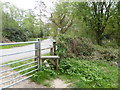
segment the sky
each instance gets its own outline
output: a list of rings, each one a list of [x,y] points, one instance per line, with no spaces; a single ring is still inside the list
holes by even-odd
[[[0,0],[3,2],[11,2],[9,3],[13,4],[19,8],[24,9],[34,9],[35,5],[35,1],[37,0]],[[48,6],[46,7],[53,7],[52,1],[53,2],[57,1],[55,0],[41,0],[45,2],[44,3]]]
[[[34,9],[35,8],[35,2],[36,0],[1,0],[2,2],[10,2],[10,4],[12,4],[21,9],[28,10],[28,9]],[[47,9],[46,9],[47,12],[51,12],[51,9],[49,9],[54,7],[54,4],[53,3],[55,3],[56,0],[42,0],[45,4],[47,6]],[[44,17],[42,19],[44,22],[47,22],[48,21],[47,18],[44,18]],[[50,17],[50,13],[48,13],[46,14],[47,16]],[[34,12],[37,13],[37,12]],[[38,1],[38,0],[37,0]]]

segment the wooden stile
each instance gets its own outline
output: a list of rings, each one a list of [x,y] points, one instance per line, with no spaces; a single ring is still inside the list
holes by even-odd
[[[37,40],[38,42],[35,43],[35,47],[36,51],[35,52],[35,57],[36,55],[35,61],[38,61],[38,68],[37,66],[38,70],[39,71],[42,67],[42,62],[43,62],[47,59],[49,59],[52,64],[54,65],[56,70],[58,70],[58,63],[60,59],[60,57],[58,56],[56,56],[56,44],[55,40],[53,43],[53,47],[48,48],[50,49],[50,55],[52,56],[42,56],[41,53],[41,41],[39,37]]]

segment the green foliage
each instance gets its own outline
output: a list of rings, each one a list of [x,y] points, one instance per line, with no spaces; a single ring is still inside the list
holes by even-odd
[[[43,68],[41,68],[41,71],[35,73],[31,73],[34,74],[31,80],[40,84],[51,87],[49,86],[51,85],[50,83],[53,79],[58,78],[60,78],[68,81],[72,86],[70,87],[83,88],[117,88],[118,82],[118,68],[115,66],[111,66],[110,63],[112,62],[97,60],[89,60],[91,61],[85,60],[81,60],[77,58],[70,58],[66,59],[62,59],[60,62],[59,66],[59,70],[60,71],[56,72],[53,70],[48,69],[43,66]],[[10,65],[10,67],[14,67],[19,66],[24,64],[29,63],[33,61],[33,59],[26,61]],[[29,64],[31,65],[23,66],[25,67],[14,69],[17,71],[33,66],[35,64]],[[21,72],[21,74],[26,73],[30,71],[36,69],[34,68],[27,70],[23,72]],[[12,62],[14,62],[13,60]]]
[[[118,56],[119,52],[118,54],[118,49],[115,49],[110,47],[106,48],[98,45],[94,45],[89,39],[81,37],[75,37],[73,38],[69,36],[65,35],[62,35],[58,37],[57,40],[57,44],[58,48],[57,53],[61,58],[69,58],[67,57],[71,58],[76,57],[80,59],[90,60],[94,60],[92,59],[97,60],[95,59],[100,60],[105,60],[114,61],[118,61],[119,57]]]
[[[74,12],[76,17],[74,18],[78,18],[80,22],[81,21],[86,23],[86,27],[90,28],[88,29],[90,30],[85,30],[87,34],[91,34],[92,37],[94,37],[94,41],[95,41],[100,45],[102,45],[102,39],[107,35],[113,39],[118,40],[118,39],[120,35],[120,33],[119,34],[116,32],[119,32],[118,29],[118,2],[110,2],[104,1],[106,2],[77,2],[73,3],[73,5],[75,8],[73,12]],[[80,25],[79,27],[81,27]]]
[[[44,31],[45,26],[43,22],[41,20],[37,19],[36,20],[36,16],[33,10],[29,9],[31,10],[23,10],[16,7],[16,6],[6,2],[7,3],[2,3],[1,6],[2,4],[1,8],[2,6],[2,19],[3,37],[4,37],[12,41],[26,41],[30,38],[35,38],[42,37],[45,35],[43,34],[47,32]]]
[[[57,52],[58,50],[58,55],[62,57],[60,58],[71,57],[77,57],[81,59],[90,59],[86,57],[91,56],[92,56],[92,51],[93,53],[94,49],[93,45],[91,41],[85,38],[79,37],[80,38],[76,37],[78,38],[72,38],[68,36],[62,35],[64,36],[61,36],[59,37],[57,45],[58,45],[58,49]]]
[[[99,54],[99,55],[101,55],[96,58],[102,60],[114,61],[118,61],[119,59],[119,50],[118,49],[110,48],[106,48],[99,46],[94,46],[96,50]]]
[[[40,71],[34,74],[32,78],[31,79],[36,82],[40,84],[44,82],[46,81],[44,80],[51,80],[51,79],[56,77],[57,75],[54,71],[49,69],[45,69],[45,67],[41,69],[43,70],[41,71]]]
[[[71,87],[87,88],[117,88],[118,83],[117,81],[118,77],[117,79],[118,72],[116,67],[114,66],[110,66],[109,62],[106,62],[98,60],[87,61],[85,60],[81,60],[73,58],[68,58],[70,59],[63,59],[60,63],[59,70],[61,74],[59,74],[65,76],[65,81],[66,79],[73,83],[73,86]]]
[[[69,31],[71,27],[73,24],[73,15],[71,11],[72,11],[72,9],[71,5],[72,7],[71,3],[67,2],[64,2],[60,3],[60,2],[56,4],[55,7],[54,11],[52,13],[50,18],[49,19],[51,22],[49,28],[50,26],[50,35],[54,37],[55,37],[60,34],[64,34],[68,31]]]
[[[28,37],[23,31],[16,28],[4,28],[3,31],[2,35],[12,41],[27,41],[28,39]]]
[[[26,45],[30,45],[28,44],[19,44],[15,45],[10,45],[0,46],[0,49],[7,49],[15,47],[25,46]]]

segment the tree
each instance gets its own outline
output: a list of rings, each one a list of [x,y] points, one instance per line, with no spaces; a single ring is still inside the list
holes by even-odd
[[[46,7],[45,3],[41,0],[40,1],[36,1],[36,3],[35,10],[36,10],[38,14],[37,13],[37,17],[39,21],[37,21],[37,23],[39,26],[40,33],[39,36],[42,37],[44,36],[44,24],[42,20],[42,17],[43,19],[46,15],[45,16],[46,9],[45,11]]]
[[[91,18],[95,20],[94,24],[96,25],[94,28],[94,29],[96,33],[96,40],[99,45],[102,45],[102,34],[104,33],[107,23],[108,20],[111,14],[110,13],[110,9],[112,5],[112,2],[107,2],[109,3],[105,2],[96,2],[98,3],[94,2],[92,3],[93,9],[93,18]],[[93,22],[93,20],[90,20],[90,22]]]
[[[28,37],[24,31],[22,27],[21,29],[21,25],[20,27],[23,18],[19,16],[21,16],[21,13],[20,15],[21,9],[20,12],[19,12],[18,8],[13,5],[10,5],[10,3],[2,3],[2,29],[3,33],[2,31],[3,38],[4,37],[12,41],[24,41],[28,40]]]
[[[22,25],[21,24],[22,28],[26,29],[25,30],[24,32],[26,32],[27,30],[29,37],[34,37],[34,33],[35,25],[35,20],[36,22],[35,16],[32,10],[28,10],[26,14],[24,20],[23,18]]]
[[[79,3],[75,3],[75,4],[77,8],[76,7],[77,13],[79,13],[80,15],[77,17],[82,17],[83,19],[83,21],[85,21],[89,27],[91,31],[94,31],[95,32],[96,42],[100,45],[102,45],[102,41],[104,34],[105,31],[108,24],[109,20],[110,17],[114,17],[112,12],[113,8],[115,11],[116,3],[114,2],[109,2],[111,1],[107,2],[109,1],[103,2],[99,2],[95,1],[97,2],[91,2],[81,3],[83,4]],[[80,13],[81,10],[81,14]]]
[[[70,10],[71,6],[70,3],[64,2],[62,3],[61,3],[57,5],[56,4],[56,8],[53,13],[51,13],[50,21],[52,22],[53,26],[55,29],[56,35],[59,34],[65,34],[70,27],[72,26],[73,22],[73,18],[71,12],[71,8]]]

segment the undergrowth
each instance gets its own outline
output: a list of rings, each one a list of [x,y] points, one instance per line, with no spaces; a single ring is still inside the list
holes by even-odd
[[[73,83],[72,87],[85,88],[117,88],[118,83],[117,79],[118,81],[118,68],[116,66],[112,66],[108,63],[111,63],[107,61],[105,62],[106,61],[95,60],[89,61],[85,60],[73,59],[65,59],[63,60],[62,60],[59,68],[61,77],[63,78],[63,76],[65,80],[69,80],[69,82],[73,82]]]
[[[118,61],[119,59],[119,49],[115,49],[112,47],[107,47],[107,48],[105,47],[93,44],[92,41],[87,38],[81,37],[73,38],[63,35],[64,36],[60,36],[58,40],[57,38],[57,47],[58,45],[57,53],[60,57],[64,59],[65,58],[71,58],[78,57],[79,59],[88,60],[101,60],[114,61]]]
[[[43,67],[41,71],[35,73],[31,79],[33,80],[31,81],[37,82],[35,83],[46,85],[44,86],[49,86],[50,87],[51,86],[51,82],[49,81],[51,81],[57,77],[57,74],[54,70],[48,69],[44,67]]]
[[[59,78],[65,81],[67,81],[67,83],[71,83],[70,87],[81,88],[117,88],[118,84],[118,68],[116,66],[112,66],[111,67],[110,62],[106,61],[96,60],[89,60],[91,61],[85,60],[80,60],[76,58],[70,58],[68,59],[62,59],[59,66],[59,70],[56,72],[55,70],[46,68],[43,67],[42,71],[36,72],[34,76],[32,78],[33,81],[38,83],[40,84],[47,85],[45,84],[50,85],[51,81],[56,78]]]

